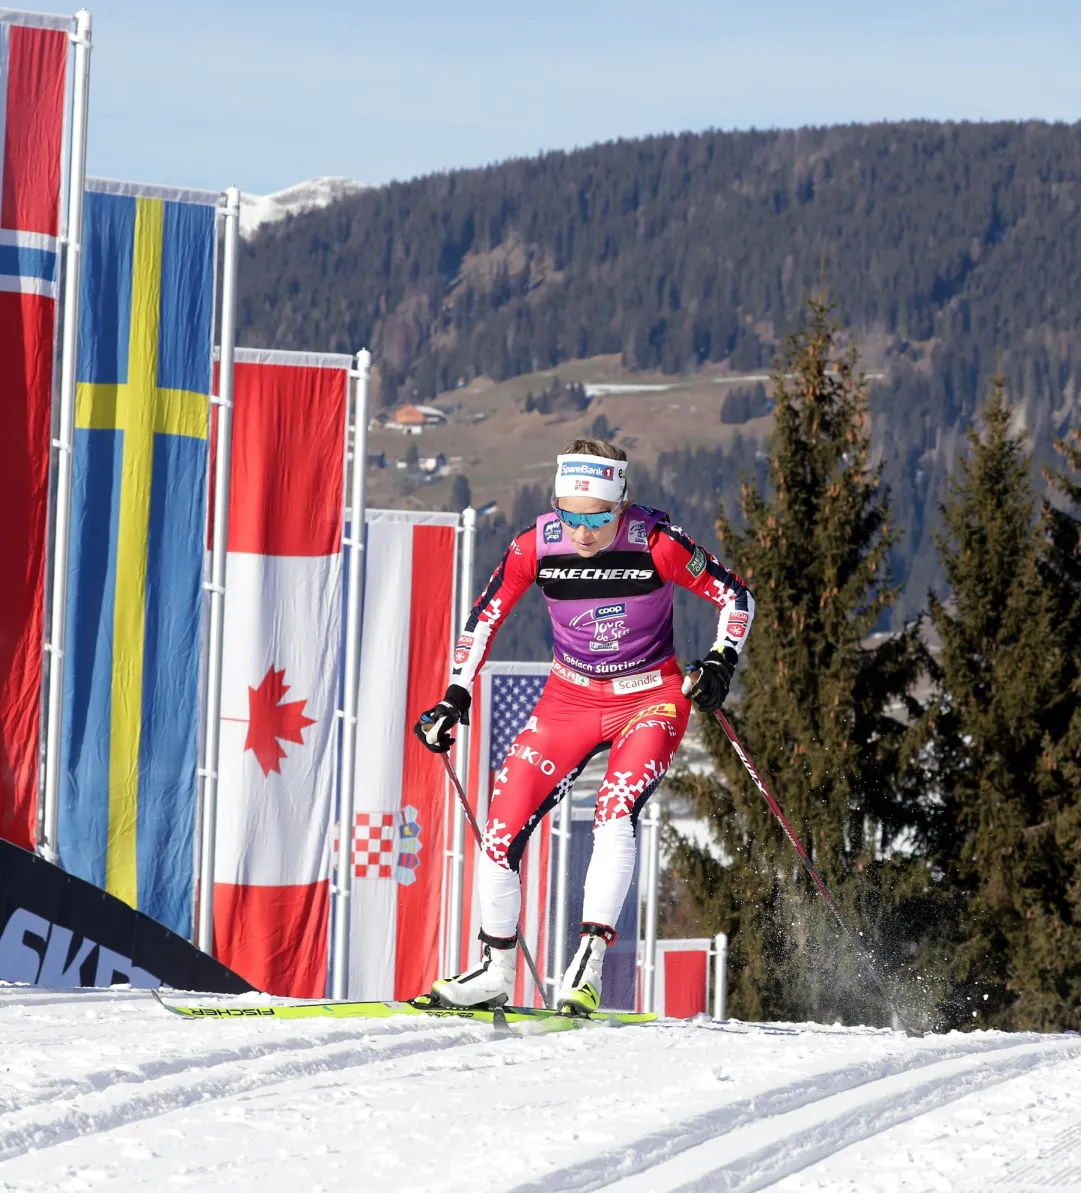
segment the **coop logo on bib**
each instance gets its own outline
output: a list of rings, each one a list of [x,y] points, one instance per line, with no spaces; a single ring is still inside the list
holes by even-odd
[[[618,602],[594,607],[579,614],[570,622],[571,627],[591,635],[592,639],[589,643],[589,651],[594,652],[609,653],[618,652],[620,648],[619,641],[629,633],[626,621],[626,602]]]

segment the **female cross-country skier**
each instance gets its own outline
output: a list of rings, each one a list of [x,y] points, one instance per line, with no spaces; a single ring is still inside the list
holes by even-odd
[[[475,605],[454,652],[452,680],[442,701],[420,717],[414,732],[432,752],[449,751],[453,725],[468,723],[472,683],[490,650],[495,633],[530,584],[540,585],[553,622],[554,662],[541,697],[496,777],[478,867],[483,959],[476,969],[434,982],[433,994],[447,1006],[498,1007],[513,999],[521,892],[519,866],[531,831],[568,792],[592,754],[611,745],[608,769],[597,795],[592,856],[586,876],[580,945],[561,984],[556,1005],[565,1013],[589,1013],[600,1007],[602,962],[629,887],[636,859],[635,828],[643,807],[663,777],[688,725],[691,698],[706,712],[722,706],[754,615],[754,600],[744,583],[656,509],[627,503],[627,453],[600,439],[575,439],[557,459],[553,509],[515,537]],[[684,679],[674,656],[672,601],[675,583],[713,602],[720,611],[715,645]]]

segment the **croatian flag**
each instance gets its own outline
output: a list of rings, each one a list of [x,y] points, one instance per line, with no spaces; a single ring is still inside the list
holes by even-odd
[[[469,793],[470,803],[483,827],[496,777],[513,742],[526,725],[541,694],[550,671],[551,663],[494,662],[485,664],[476,683],[471,713],[475,746],[471,752]],[[549,910],[552,900],[553,861],[552,814],[546,815],[532,833],[521,863],[522,898],[521,931],[543,977],[546,970],[550,939]],[[480,910],[475,878],[478,849],[473,842],[466,855],[463,902],[465,910],[463,927],[461,969],[465,969],[480,959]],[[520,1006],[544,1005],[519,951],[514,1003]]]
[[[421,745],[410,730],[422,712],[441,699],[449,679],[458,515],[370,509],[366,516],[366,555],[357,728],[355,806],[350,855],[351,906],[348,995],[352,999],[408,998],[428,990],[439,973],[442,934],[444,855],[450,799],[442,760]]]
[[[0,556],[6,563],[0,591],[0,836],[28,849],[34,848],[36,825],[51,402],[56,314],[59,211],[68,37],[72,19],[0,10],[0,385]]]
[[[340,672],[343,586],[343,474],[350,356],[236,350],[230,505],[227,563],[214,907],[215,956],[264,992],[298,997],[326,996],[331,827],[337,762],[337,701]]]

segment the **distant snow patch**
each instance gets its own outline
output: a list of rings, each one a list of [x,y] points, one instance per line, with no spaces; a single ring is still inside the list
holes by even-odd
[[[368,188],[368,184],[345,178],[331,177],[318,177],[292,186],[276,193],[262,196],[241,192],[240,232],[243,237],[249,238],[262,226],[282,220],[288,215],[295,215],[324,207],[340,199],[354,195]]]

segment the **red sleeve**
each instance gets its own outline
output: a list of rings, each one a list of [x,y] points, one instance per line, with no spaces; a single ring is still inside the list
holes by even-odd
[[[455,648],[450,681],[471,691],[473,680],[487,658],[498,627],[537,577],[536,530],[533,524],[514,538],[475,604]]]
[[[650,552],[661,578],[679,585],[714,603],[720,609],[714,650],[730,647],[738,653],[742,651],[754,614],[754,598],[741,578],[726,568],[714,556],[692,540],[680,527],[662,521],[654,527],[648,539]]]

